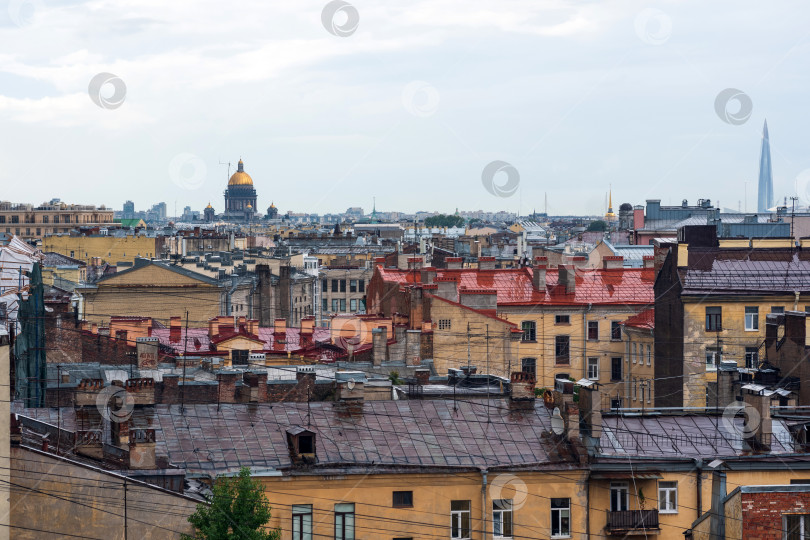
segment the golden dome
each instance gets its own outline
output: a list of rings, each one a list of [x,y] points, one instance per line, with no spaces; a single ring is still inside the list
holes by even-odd
[[[238,163],[238,168],[236,172],[230,177],[228,184],[230,186],[243,185],[248,186],[252,186],[253,184],[252,178],[248,174],[244,172],[244,168],[243,161],[240,159]]]
[[[213,208],[210,203],[211,202],[209,202],[206,208],[207,209],[211,209]]]
[[[252,209],[252,206],[249,202],[247,205],[247,209]]]

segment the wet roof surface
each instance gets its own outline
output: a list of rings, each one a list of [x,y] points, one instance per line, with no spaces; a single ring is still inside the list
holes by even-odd
[[[687,457],[732,456],[750,453],[743,441],[742,435],[744,421],[742,417],[732,418],[717,416],[688,415],[682,416],[622,417],[616,416],[603,418],[603,433],[600,440],[601,454],[607,456],[657,456],[665,458]],[[794,453],[790,435],[783,420],[774,419],[771,454]]]
[[[582,304],[651,304],[654,300],[653,284],[655,276],[654,268],[586,269],[576,269],[575,293],[567,293],[564,287],[558,286],[558,269],[548,269],[546,273],[546,289],[541,291],[535,290],[532,283],[532,268],[481,270],[473,269],[451,270],[437,270],[437,278],[455,277],[459,279],[459,286],[471,289],[496,289],[498,305],[545,304],[559,304],[563,305]],[[420,272],[384,268],[379,267],[383,280],[405,284],[420,282]]]
[[[753,294],[759,292],[779,292],[810,291],[810,252],[798,251],[787,249],[725,249],[690,249],[687,268],[683,276],[684,293],[738,293],[742,291]]]

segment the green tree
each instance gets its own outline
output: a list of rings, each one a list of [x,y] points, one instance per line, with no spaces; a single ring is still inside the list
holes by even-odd
[[[600,220],[591,221],[586,231],[599,231],[604,232],[607,228],[607,222]]]
[[[183,540],[278,540],[282,537],[279,529],[265,530],[264,526],[271,518],[271,508],[260,483],[252,479],[248,467],[242,467],[237,477],[219,476],[214,483],[213,492],[207,503],[198,505],[196,512],[188,518],[196,533],[192,536],[182,535]]]
[[[465,221],[461,216],[440,214],[439,215],[427,217],[424,222],[425,227],[460,227],[464,225]]]

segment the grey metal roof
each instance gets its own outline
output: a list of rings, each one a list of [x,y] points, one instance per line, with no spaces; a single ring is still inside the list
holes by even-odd
[[[740,249],[708,249],[706,250],[690,250],[688,266],[684,273],[683,280],[684,294],[699,294],[712,293],[719,294],[740,293],[755,294],[759,293],[802,292],[810,291],[810,253],[785,249],[764,249],[760,250]]]
[[[744,418],[727,418],[720,416],[696,415],[672,416],[617,416],[604,417],[602,425],[603,431],[600,441],[600,456],[642,456],[662,458],[736,456],[750,453],[742,438]],[[784,420],[774,419],[771,454],[783,454],[795,452],[790,433]]]

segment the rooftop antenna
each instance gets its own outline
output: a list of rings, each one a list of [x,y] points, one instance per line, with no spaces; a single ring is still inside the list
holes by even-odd
[[[227,175],[226,179],[229,179],[230,177],[230,169],[231,163],[229,162],[222,162],[220,159],[219,164],[222,165],[227,165]]]

